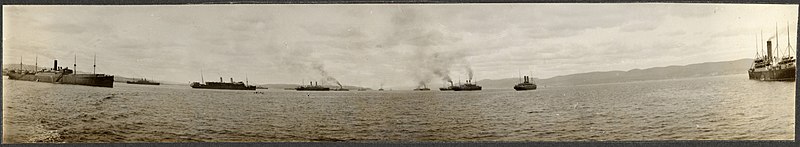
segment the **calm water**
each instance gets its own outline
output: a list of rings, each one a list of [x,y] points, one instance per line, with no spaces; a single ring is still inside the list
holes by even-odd
[[[548,88],[523,92],[508,90],[486,90],[477,92],[401,91],[302,92],[278,90],[259,90],[265,94],[257,94],[252,91],[236,91],[192,89],[185,85],[171,85],[151,86],[115,83],[115,88],[108,88],[3,80],[3,143],[52,142],[226,142],[246,141],[250,142],[273,141],[565,141],[588,140],[788,140],[794,139],[795,82],[763,82],[747,80],[747,74],[702,78]]]

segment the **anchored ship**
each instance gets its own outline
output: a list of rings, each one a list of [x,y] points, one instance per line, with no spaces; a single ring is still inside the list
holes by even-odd
[[[201,82],[194,82],[190,83],[190,87],[194,88],[203,89],[217,89],[238,90],[256,90],[256,86],[241,82],[234,82],[232,77],[231,79],[230,77],[230,83],[223,82],[223,80],[221,76],[219,82],[205,82],[204,79],[203,73],[201,70]]]
[[[131,84],[135,84],[152,85],[160,85],[160,83],[151,81],[146,80],[148,79],[143,78],[141,79],[139,79],[135,81],[126,81],[126,83]]]
[[[473,83],[470,82],[472,82],[471,80],[467,80],[466,83],[458,86],[452,87],[452,90],[455,91],[479,91],[483,88],[482,87],[477,85]]]
[[[327,87],[321,86],[320,86],[315,82],[310,82],[310,84],[305,86],[300,86],[296,88],[295,89],[295,90],[300,91],[330,91],[331,89]]]
[[[230,77],[230,82],[223,82],[222,77],[220,77],[220,82],[202,82],[204,83],[197,82],[193,82],[189,85],[193,88],[206,89],[217,89],[238,90],[256,90],[256,86],[250,85],[248,85],[240,81],[241,82],[234,82],[232,77],[231,79]]]
[[[795,63],[796,59],[790,54],[782,56],[778,55],[773,56],[773,50],[771,41],[766,41],[766,55],[760,55],[757,48],[756,58],[753,63],[751,68],[748,71],[749,79],[753,80],[770,81],[795,81],[796,73],[796,67]],[[787,48],[786,49],[787,53],[795,53],[794,49],[792,48],[790,42],[792,41],[787,41]],[[775,52],[779,49],[778,43],[777,32],[775,41],[776,39]],[[787,30],[787,40],[789,35]],[[776,53],[780,53],[779,51]]]
[[[78,74],[73,71],[73,69],[58,67],[58,61],[54,59],[54,67],[50,69],[46,69],[30,71],[26,70],[12,70],[5,72],[9,79],[14,80],[19,80],[63,84],[81,85],[113,88],[114,77],[113,75],[97,74]],[[22,63],[20,63],[20,67],[22,67]],[[73,66],[76,67],[76,64]]]
[[[535,90],[537,87],[537,85],[529,81],[529,76],[524,76],[524,82],[518,84],[514,86],[514,89],[518,91],[531,90]]]

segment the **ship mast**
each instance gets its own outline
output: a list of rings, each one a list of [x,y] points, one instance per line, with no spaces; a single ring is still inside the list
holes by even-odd
[[[792,53],[795,51],[792,51],[791,43],[790,38],[790,30],[788,26],[788,21],[787,24],[787,51],[788,53]],[[791,55],[792,54],[788,55],[791,56]]]
[[[38,53],[35,58],[35,67],[34,72],[38,71]]]
[[[760,33],[760,41],[759,41],[761,49],[761,52],[766,54],[766,52],[764,50],[763,35],[763,30],[761,30]],[[764,59],[768,61],[770,60],[766,59]]]
[[[246,75],[246,79],[245,84],[248,85],[249,85],[249,82],[247,74]]]
[[[75,72],[76,74],[77,72],[76,65],[77,59],[76,61],[77,56],[78,55],[74,54],[74,60],[73,69]]]
[[[19,69],[22,70],[23,70],[23,60],[22,62],[23,56],[20,56],[20,64]]]
[[[93,74],[96,74],[96,53],[94,54],[93,63]]]
[[[781,55],[780,57],[780,54],[779,46],[778,29],[777,24],[776,22],[775,29],[776,33],[775,36],[776,41],[775,42],[776,56],[780,62]]]
[[[201,67],[201,82],[205,83],[204,80],[203,71]]]

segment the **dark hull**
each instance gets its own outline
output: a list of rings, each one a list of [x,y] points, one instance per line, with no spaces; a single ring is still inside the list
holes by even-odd
[[[455,87],[451,89],[454,91],[479,91],[483,88],[481,87],[474,86],[471,86],[467,87]]]
[[[298,91],[330,91],[330,89],[295,89]]]
[[[58,74],[50,73],[28,74],[12,73],[8,73],[9,79],[13,80],[17,80],[32,81],[49,83],[62,84],[81,85],[102,87],[106,87],[113,88],[113,84],[114,80],[113,76],[106,75],[102,74]]]
[[[191,86],[192,88],[205,89],[215,89],[232,90],[256,90],[256,88],[254,87],[243,87],[225,86],[212,86],[199,85],[195,86]]]
[[[134,82],[128,81],[125,83],[130,84],[134,84],[149,85],[160,85],[160,83],[150,82]]]
[[[332,89],[325,87],[298,87],[300,88],[295,88],[295,90],[300,91],[329,91]]]
[[[760,71],[748,71],[749,77],[752,80],[773,81],[795,81],[796,73],[796,67],[791,67],[787,68],[774,70]]]
[[[537,87],[534,85],[518,85],[513,87],[515,88],[514,89],[518,91],[533,90],[535,90]]]

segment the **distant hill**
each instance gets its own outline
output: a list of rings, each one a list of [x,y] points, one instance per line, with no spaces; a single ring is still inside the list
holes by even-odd
[[[745,74],[750,67],[753,59],[740,59],[740,60],[717,62],[709,62],[679,66],[675,66],[659,67],[643,69],[635,69],[627,71],[614,71],[592,72],[558,76],[546,79],[533,79],[538,85],[555,86],[564,86],[592,84],[611,83],[639,81],[653,80],[674,79],[711,76],[737,74]],[[518,83],[519,78],[506,78],[508,79],[488,80],[481,80],[477,82],[486,89],[506,89]]]

